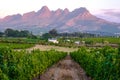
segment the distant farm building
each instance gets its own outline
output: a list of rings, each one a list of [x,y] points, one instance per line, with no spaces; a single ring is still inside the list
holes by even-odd
[[[75,41],[74,43],[78,45],[80,44],[80,41]]]
[[[68,39],[65,41],[70,42],[70,40]]]
[[[57,43],[58,43],[60,42],[56,40],[58,39],[50,38],[52,39],[48,39],[48,42]]]

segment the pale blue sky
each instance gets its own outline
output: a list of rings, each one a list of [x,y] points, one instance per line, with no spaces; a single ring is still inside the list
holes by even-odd
[[[7,15],[10,15],[19,13],[21,14],[32,11],[39,11],[37,10],[41,9],[41,7],[45,5],[49,7],[51,11],[52,10],[55,10],[59,8],[64,9],[64,8],[68,8],[71,11],[76,8],[82,7],[86,7],[90,12],[94,14],[95,13],[99,12],[99,10],[104,9],[116,9],[120,10],[120,0],[0,0],[0,16],[1,18]]]

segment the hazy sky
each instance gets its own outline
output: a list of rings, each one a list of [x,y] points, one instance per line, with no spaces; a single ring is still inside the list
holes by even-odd
[[[50,10],[55,10],[59,8],[64,9],[64,8],[68,8],[71,11],[76,8],[82,7],[86,7],[90,12],[95,13],[101,9],[118,9],[119,11],[120,7],[120,0],[0,0],[0,16],[1,18],[7,15],[15,14],[19,13],[21,14],[32,11],[39,11],[37,10],[41,9],[41,7],[45,5],[49,7]]]

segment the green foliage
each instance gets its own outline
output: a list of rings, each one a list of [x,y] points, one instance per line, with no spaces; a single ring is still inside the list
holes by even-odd
[[[120,56],[120,44],[119,42],[118,53]]]
[[[3,32],[0,32],[0,37],[1,37],[5,34]]]
[[[3,43],[26,43],[24,44],[30,43],[34,44],[35,43],[39,43],[39,42],[44,40],[39,39],[26,38],[19,38],[7,37],[2,37],[4,38],[0,38],[0,42]]]
[[[9,28],[4,31],[4,35],[7,37],[23,37],[36,38],[36,36],[35,36],[27,30],[20,30],[22,31],[10,29]]]
[[[116,49],[109,47],[105,47],[101,49],[94,49],[80,48],[78,51],[74,52],[71,53],[72,58],[76,61],[83,67],[87,74],[91,76],[94,80],[119,80],[120,78],[120,70],[119,66],[120,68],[119,62],[120,64],[120,58],[118,58],[117,49]]]
[[[93,42],[92,40],[88,40],[84,42],[86,43],[84,44],[91,44],[92,46]]]
[[[30,52],[22,50],[23,51],[16,51],[12,50],[9,48],[5,47],[1,47],[0,50],[0,80],[33,80],[31,79],[37,76],[42,74],[46,69],[66,56],[66,53],[62,52],[59,52],[54,50],[46,51],[34,50]]]
[[[29,48],[35,45],[33,44],[21,43],[0,43],[0,47],[8,47],[12,49],[24,49]]]
[[[52,36],[48,33],[46,33],[42,35],[42,38],[46,40],[48,40],[48,38],[52,38]]]
[[[89,37],[95,37],[96,35],[88,33],[84,33],[78,32],[69,33],[65,32],[67,33],[59,33],[58,35],[62,37],[72,37],[70,38],[74,37],[78,37],[82,38]]]
[[[56,29],[53,29],[49,31],[49,33],[52,37],[56,37],[58,34]]]
[[[0,68],[0,80],[9,80],[9,77],[8,79],[7,75],[4,74]]]
[[[97,37],[95,38],[84,38],[81,40],[88,41],[93,41],[93,43],[103,43],[107,41],[107,42],[112,43],[116,43],[114,44],[118,43],[116,44],[120,43],[120,38],[108,37],[99,37],[101,38]]]
[[[58,35],[57,30],[55,29],[50,30],[48,33],[44,33],[42,36],[42,39],[47,40],[50,38],[55,37]]]

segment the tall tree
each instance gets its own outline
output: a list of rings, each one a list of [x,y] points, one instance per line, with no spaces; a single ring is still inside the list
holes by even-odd
[[[10,37],[15,35],[14,30],[7,28],[9,29],[4,30],[6,31],[4,32],[7,37]]]
[[[7,37],[24,37],[35,36],[27,30],[21,30],[21,31],[10,29],[6,29],[5,32],[4,32]]]
[[[3,32],[0,32],[0,37],[1,37],[5,34]]]
[[[49,33],[52,37],[56,37],[58,34],[56,29],[53,29],[49,31]]]
[[[47,39],[53,37],[48,33],[46,33],[42,35],[42,38],[46,40],[49,40]]]

